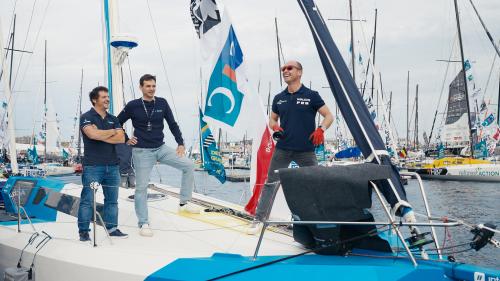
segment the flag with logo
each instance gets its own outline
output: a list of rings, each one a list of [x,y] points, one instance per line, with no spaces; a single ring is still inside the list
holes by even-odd
[[[28,148],[27,153],[28,160],[34,164],[34,165],[39,164],[39,159],[36,147],[34,144],[32,148]]]
[[[199,111],[200,121],[201,145],[203,164],[204,169],[211,175],[217,178],[221,183],[225,183],[226,179],[226,175],[223,163],[222,158],[216,144],[215,140],[207,123],[203,121],[203,114],[200,107]]]
[[[206,64],[211,65],[204,110],[204,120],[213,128],[219,128],[240,139],[247,131],[252,140],[251,174],[250,183],[253,188],[253,195],[244,209],[251,214],[254,214],[263,185],[267,178],[267,174],[274,147],[274,143],[268,126],[263,104],[256,92],[251,89],[246,73],[246,61],[239,41],[227,10],[221,13],[215,0],[191,0],[190,7],[192,20],[200,40],[200,47],[203,60]]]
[[[489,116],[485,118],[485,119],[482,123],[481,125],[485,127],[490,125],[491,124],[495,121],[495,118],[493,114],[490,114]]]
[[[317,161],[321,163],[322,162],[326,161],[326,153],[324,144],[320,144],[320,145],[315,147],[315,152]]]
[[[437,148],[437,159],[441,159],[445,157],[445,148],[443,144],[444,143],[439,143],[438,147]]]
[[[484,158],[488,157],[488,151],[487,144],[485,139],[482,139],[481,141],[474,145],[474,156],[477,158]]]
[[[69,158],[69,154],[68,151],[66,151],[63,147],[62,152],[62,156],[63,160],[67,160]]]

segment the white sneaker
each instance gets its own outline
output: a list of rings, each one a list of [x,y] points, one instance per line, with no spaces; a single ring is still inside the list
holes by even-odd
[[[142,236],[147,237],[151,237],[153,236],[153,232],[149,225],[150,224],[144,224],[140,227],[139,234]]]
[[[255,235],[260,232],[263,226],[263,223],[259,221],[253,221],[246,230],[246,234],[251,235]]]
[[[181,206],[182,205],[179,205],[178,212],[180,213],[182,212],[194,214],[199,214],[201,211],[201,209],[197,206],[192,203],[188,202],[187,203]]]

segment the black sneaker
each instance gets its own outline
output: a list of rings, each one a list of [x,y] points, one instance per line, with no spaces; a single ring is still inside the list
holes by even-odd
[[[82,242],[87,242],[91,241],[89,234],[89,232],[79,232],[79,240]]]
[[[128,238],[128,234],[123,233],[118,229],[117,229],[114,231],[109,233],[110,237],[115,238],[122,238],[120,239]]]

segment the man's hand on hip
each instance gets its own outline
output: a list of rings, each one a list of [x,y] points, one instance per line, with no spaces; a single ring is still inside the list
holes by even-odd
[[[184,145],[179,145],[176,150],[176,153],[178,157],[184,157],[185,155],[185,149]]]
[[[137,144],[138,142],[136,137],[134,135],[133,137],[129,139],[126,143],[127,145],[131,145],[132,146]]]

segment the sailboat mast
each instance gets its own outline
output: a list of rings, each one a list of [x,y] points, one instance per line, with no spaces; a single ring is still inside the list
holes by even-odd
[[[500,120],[499,116],[500,112],[500,74],[499,77],[499,87],[498,94],[497,109],[497,122],[500,127]]]
[[[352,70],[352,74],[354,82],[356,83],[355,68],[355,57],[354,38],[353,26],[352,7],[352,0],[349,0],[350,22],[351,43],[351,56]]]
[[[467,110],[467,114],[468,118],[467,121],[469,129],[469,138],[471,155],[472,159],[474,157],[473,142],[473,136],[471,124],[470,108],[468,90],[467,80],[465,66],[465,61],[463,49],[463,45],[461,31],[460,20],[458,8],[457,0],[454,0],[455,13],[456,17],[457,26],[459,43],[460,49],[462,68],[463,77],[465,94],[466,100]]]
[[[271,81],[269,81],[269,89],[267,99],[267,103],[266,110],[268,117],[270,113],[270,103],[271,87]]]
[[[198,111],[199,113],[199,139],[200,151],[200,155],[202,163],[202,167],[204,167],[204,159],[203,150],[202,137],[201,118],[201,113],[200,111],[202,106],[203,100],[203,82],[202,69],[200,66],[200,102],[199,106],[200,110]],[[219,145],[220,147],[220,142]]]
[[[416,88],[415,105],[415,141],[415,150],[417,150],[419,146],[418,133],[418,89],[419,85],[417,83]]]
[[[44,154],[45,162],[47,162],[47,111],[47,40],[45,40],[44,62]]]
[[[390,91],[389,102],[389,118],[388,116],[389,123],[391,122],[392,110],[392,91]]]
[[[377,14],[378,12],[376,8],[375,11],[375,22],[374,27],[373,46],[373,58],[372,65],[375,66],[376,52],[376,40],[377,22]],[[373,101],[374,82],[374,71],[372,68],[371,90],[371,97]]]
[[[77,162],[80,163],[81,161],[81,132],[79,128],[78,130],[78,135],[77,154]],[[81,71],[81,80],[80,89],[79,108],[79,119],[82,113],[81,104],[82,100],[83,88],[83,68]]]
[[[11,51],[10,64],[9,83],[9,87],[11,90],[12,92],[12,81],[13,65],[13,61],[15,48],[14,47],[15,37],[16,19],[16,14],[14,14],[13,25],[13,27],[11,35]]]
[[[277,17],[275,17],[275,25],[276,39],[277,47],[278,65],[279,79],[280,83],[280,87],[284,86],[282,84],[281,67],[281,52],[279,36],[278,29],[277,21]]]
[[[408,149],[409,145],[409,87],[410,71],[408,71],[407,78],[407,94],[406,105],[407,109],[406,128],[406,146]]]
[[[15,134],[14,125],[13,106],[13,102],[10,84],[7,83],[7,81],[3,81],[5,97],[7,102],[7,115],[8,119],[7,124],[7,129],[9,137],[9,154],[11,165],[11,170],[13,175],[19,173],[16,150]],[[9,71],[6,64],[6,58],[3,53],[4,52],[3,45],[3,41],[2,26],[0,21],[0,65],[2,68],[4,80],[5,80]]]

